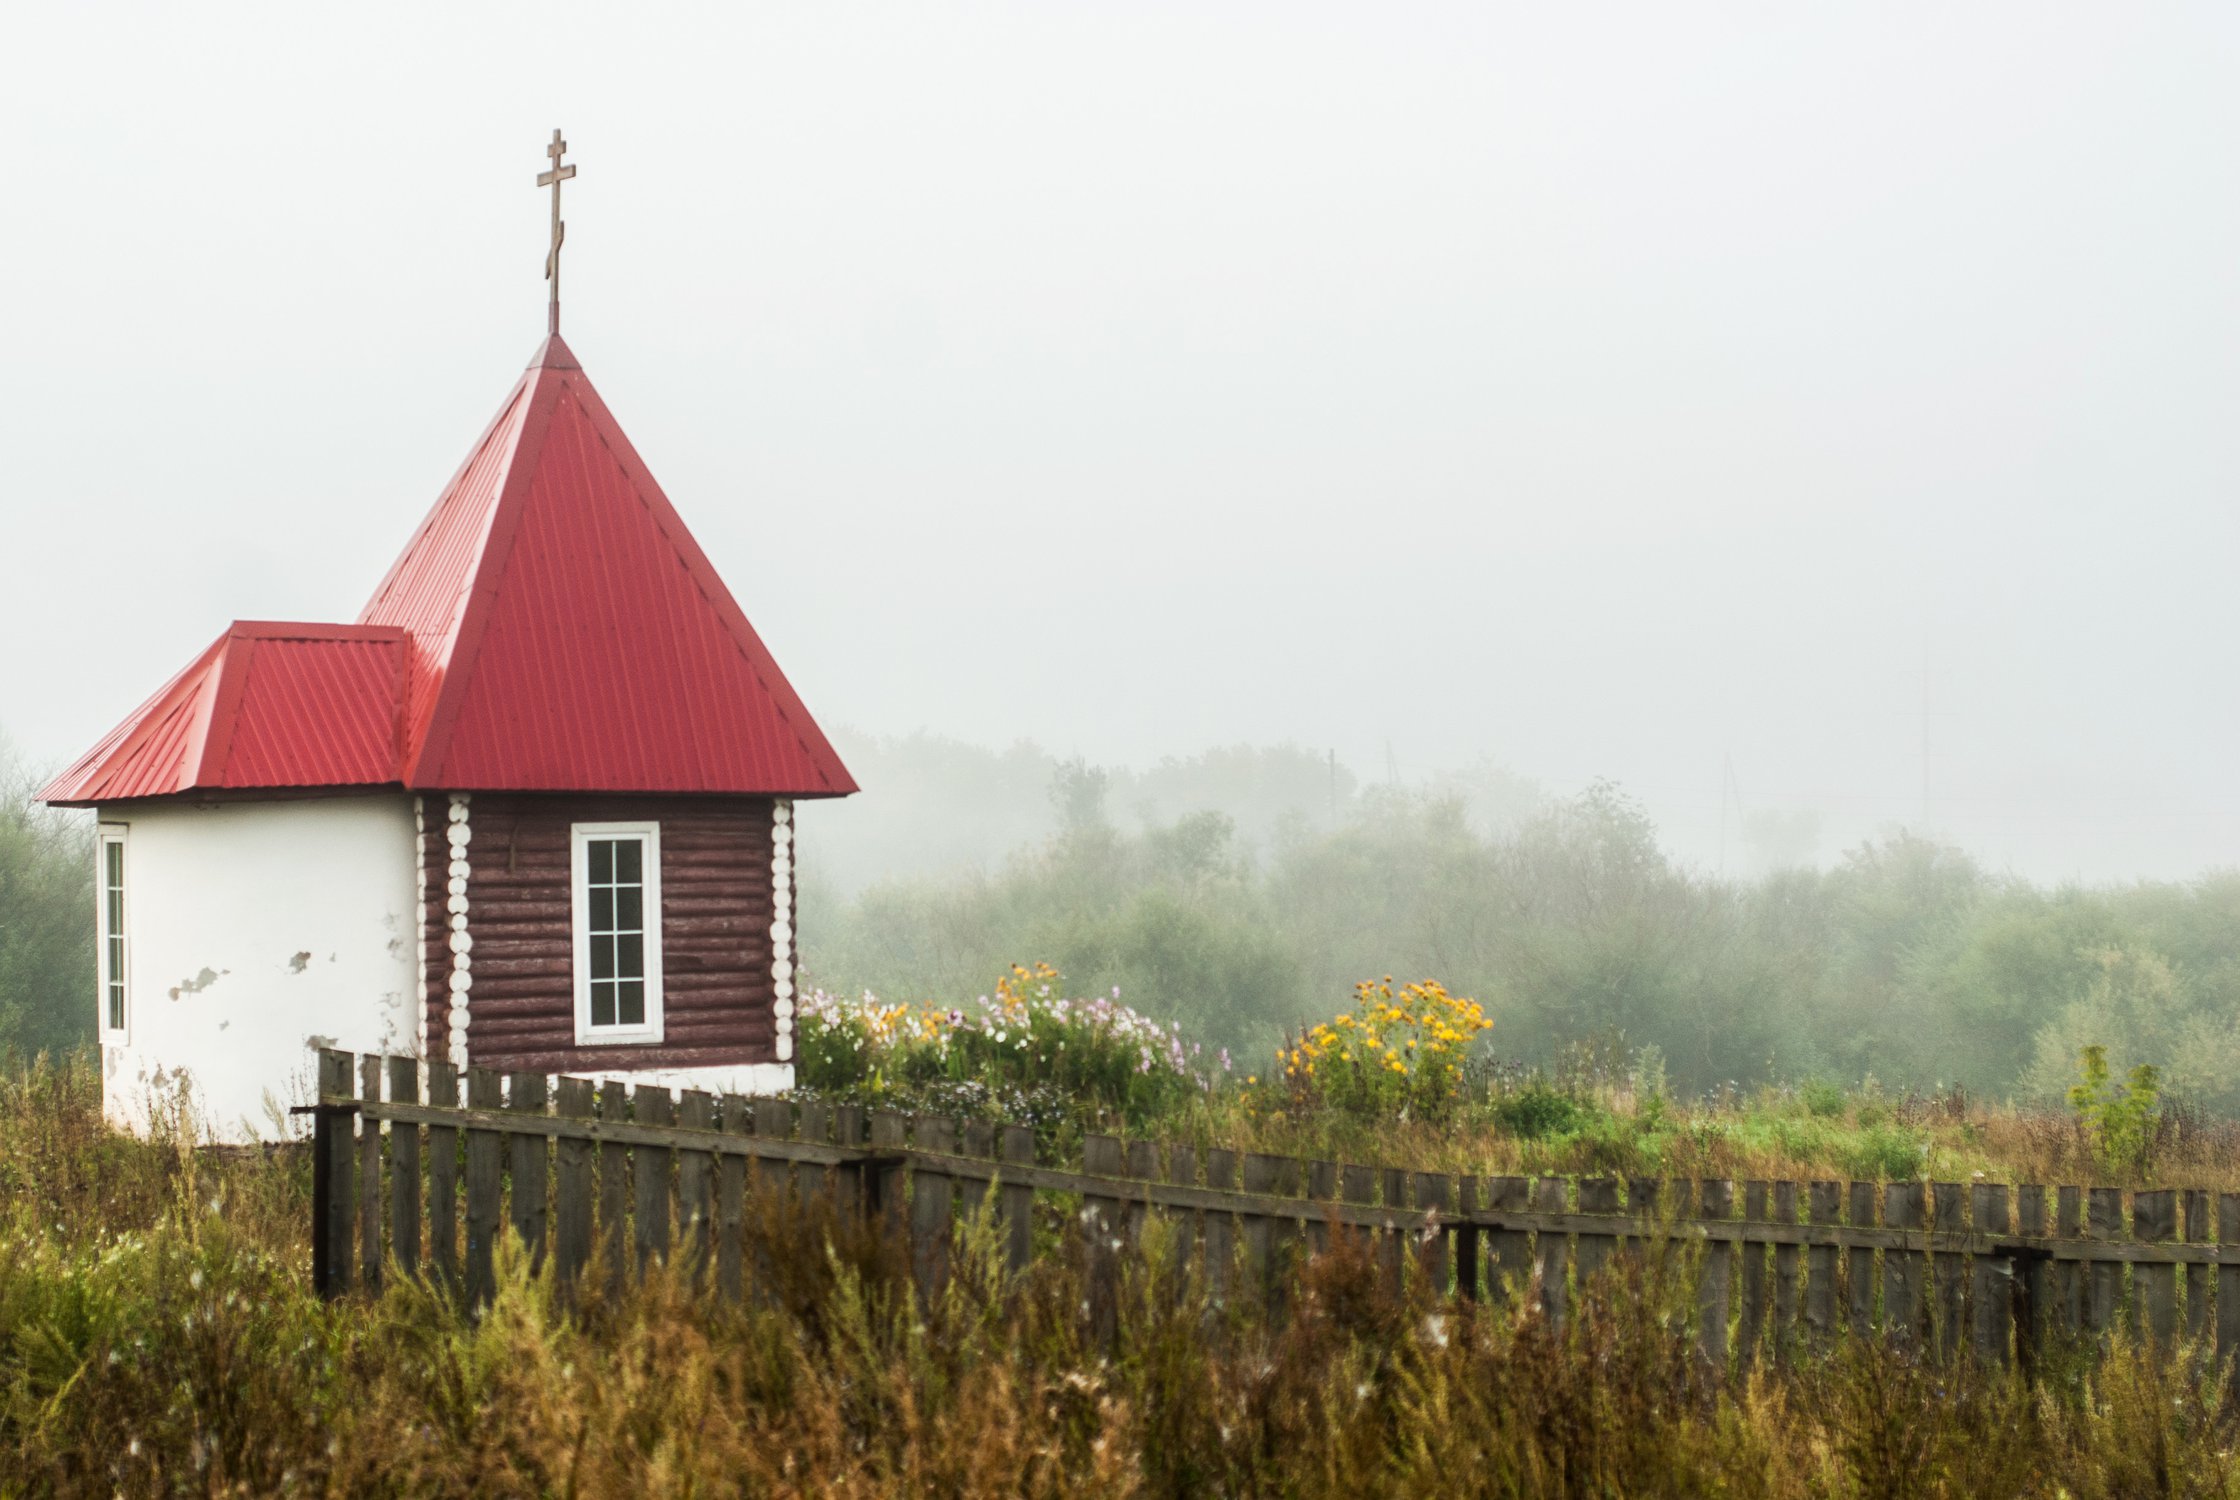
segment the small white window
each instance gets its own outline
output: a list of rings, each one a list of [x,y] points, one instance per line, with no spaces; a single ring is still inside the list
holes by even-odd
[[[128,1039],[128,986],[130,969],[126,919],[126,831],[124,825],[106,824],[100,826],[97,848],[97,964],[99,1028],[104,1040],[122,1043]]]
[[[651,1043],[663,1040],[659,824],[645,823],[581,823],[572,825],[573,964],[578,1043]]]

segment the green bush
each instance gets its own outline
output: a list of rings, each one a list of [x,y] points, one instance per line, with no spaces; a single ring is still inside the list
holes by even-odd
[[[1570,1095],[1536,1080],[1517,1090],[1494,1099],[1489,1111],[1496,1125],[1506,1133],[1525,1140],[1539,1140],[1576,1133],[1587,1121],[1591,1112],[1588,1106]]]
[[[1813,1077],[1806,1080],[1799,1086],[1798,1096],[1807,1113],[1816,1119],[1837,1119],[1846,1113],[1848,1100],[1844,1089],[1838,1084],[1825,1078]]]

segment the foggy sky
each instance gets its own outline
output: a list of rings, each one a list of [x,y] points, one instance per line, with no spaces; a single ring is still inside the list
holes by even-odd
[[[42,763],[74,756],[235,618],[351,619],[533,351],[543,328],[544,138],[560,124],[571,142],[565,333],[811,708],[826,722],[1141,762],[1245,739],[1332,748],[1364,777],[1415,776],[1489,755],[1561,792],[1610,775],[1639,793],[1688,859],[1714,864],[1726,763],[1748,809],[1819,810],[1822,854],[1924,810],[1936,830],[2033,876],[2175,875],[2240,859],[2235,615],[2240,105],[2230,7],[1318,5],[16,7],[1,60],[0,527],[1,730]]]

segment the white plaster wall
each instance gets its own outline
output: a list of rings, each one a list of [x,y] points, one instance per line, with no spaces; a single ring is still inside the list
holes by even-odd
[[[334,1045],[358,1052],[417,1053],[420,1029],[417,997],[418,923],[413,806],[401,794],[216,805],[135,804],[102,808],[101,823],[127,825],[128,1029],[124,1039],[103,1042],[105,1113],[119,1126],[143,1131],[184,1074],[201,1123],[220,1140],[249,1141],[303,1132],[284,1111],[314,1098],[312,1045]]]

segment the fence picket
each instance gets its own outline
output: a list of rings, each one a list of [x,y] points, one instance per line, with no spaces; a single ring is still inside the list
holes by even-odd
[[[960,1150],[964,1155],[983,1160],[994,1160],[996,1131],[992,1123],[982,1120],[971,1120],[963,1126]],[[981,1179],[966,1179],[959,1184],[961,1213],[968,1219],[976,1219],[982,1212],[987,1200],[988,1183]],[[810,1129],[812,1105],[803,1107],[803,1134],[806,1139],[823,1140],[822,1134],[813,1134]]]
[[[2009,1326],[2012,1322],[2014,1261],[1979,1250],[1971,1260],[1972,1344],[1976,1359],[1993,1364],[2005,1364],[2008,1354]],[[1973,1224],[1979,1238],[2003,1239],[2010,1233],[2008,1189],[2006,1184],[1978,1183],[1971,1186],[1971,1209]]]
[[[1118,1271],[1117,1253],[1121,1222],[1121,1203],[1107,1193],[1084,1194],[1084,1227],[1087,1240],[1085,1262],[1088,1267],[1091,1332],[1100,1342],[1109,1341],[1117,1331]],[[1083,1145],[1083,1171],[1096,1177],[1115,1178],[1121,1175],[1124,1157],[1120,1141],[1109,1135],[1098,1134],[1085,1137]],[[1245,1186],[1250,1190],[1253,1185],[1249,1163]],[[1257,1270],[1265,1267],[1263,1260],[1254,1262]]]
[[[1954,1358],[1965,1345],[1966,1257],[1956,1251],[1938,1251],[1933,1255],[1934,1309],[1934,1345],[1940,1357]],[[1965,1229],[1964,1197],[1959,1183],[1935,1182],[1931,1206],[1933,1228],[1942,1233],[1959,1234]]]
[[[2122,1300],[2124,1263],[2116,1260],[2096,1259],[2089,1263],[2087,1283],[2087,1329],[2096,1337],[2104,1337],[2112,1331]],[[2092,1241],[2111,1242],[2123,1239],[2123,1194],[2120,1188],[2094,1187],[2087,1194],[2088,1227]]]
[[[1369,1205],[1375,1201],[1376,1171],[1372,1168],[1362,1164],[1345,1163],[1340,1166],[1340,1196],[1343,1202],[1354,1205]],[[1375,1230],[1357,1230],[1355,1234],[1365,1236],[1366,1246],[1373,1260],[1377,1256],[1380,1237]]]
[[[2134,1290],[2132,1318],[2134,1331],[2166,1352],[2174,1346],[2177,1332],[2176,1265],[2141,1261],[2132,1267]],[[2132,1196],[2134,1239],[2147,1243],[2166,1242],[2177,1237],[2177,1198],[2171,1189],[2139,1191]]]
[[[715,1169],[715,1158],[709,1151],[686,1149],[677,1151],[677,1208],[680,1249],[697,1284],[707,1277],[712,1257],[711,1226]],[[678,1101],[678,1121],[680,1128],[713,1132],[716,1120],[714,1096],[699,1090],[682,1090]]]
[[[554,1251],[557,1282],[564,1292],[572,1292],[591,1256],[594,1191],[591,1141],[563,1137],[555,1145],[555,1173]],[[595,1109],[595,1089],[587,1079],[563,1077],[555,1082],[555,1113],[564,1118],[591,1119]]]
[[[501,1132],[485,1126],[466,1129],[466,1256],[465,1289],[470,1307],[485,1307],[494,1293],[494,1247],[501,1223]],[[467,1078],[469,1108],[482,1111],[499,1111],[503,1104],[503,1086],[499,1075],[488,1068],[470,1067]]]
[[[1307,1227],[1307,1245],[1310,1256],[1320,1256],[1329,1249],[1329,1216],[1325,1206],[1339,1198],[1339,1167],[1335,1161],[1315,1160],[1308,1165],[1308,1196],[1319,1209],[1309,1219]]]
[[[1908,1248],[1883,1251],[1883,1327],[1899,1344],[1911,1344],[1918,1339],[1921,1324],[1927,1313],[1924,1293],[1925,1257],[1921,1250]],[[1903,1230],[1919,1230],[1924,1227],[1925,1209],[1924,1183],[1916,1181],[1885,1184],[1883,1214],[1885,1226]]]
[[[835,1168],[830,1177],[835,1216],[842,1224],[852,1224],[864,1210],[864,1174],[861,1166],[851,1164]],[[868,1128],[868,1115],[861,1105],[841,1105],[833,1111],[833,1130],[835,1142],[841,1146],[860,1147],[864,1145]]]
[[[1773,1345],[1776,1358],[1786,1363],[1794,1346],[1799,1329],[1801,1296],[1800,1246],[1781,1242],[1774,1249],[1775,1273],[1772,1326]],[[1773,1219],[1779,1225],[1795,1225],[1798,1221],[1799,1199],[1798,1184],[1793,1181],[1777,1181],[1773,1187]]]
[[[728,1154],[721,1157],[716,1167],[715,1252],[717,1287],[723,1296],[735,1302],[743,1298],[745,1290],[746,1207],[748,1161],[744,1156]],[[720,1100],[720,1128],[725,1135],[743,1138],[751,1133],[751,1104],[747,1097],[727,1092]]]
[[[642,1276],[656,1263],[666,1263],[671,1245],[671,1186],[672,1150],[663,1146],[639,1145],[633,1147],[634,1224],[638,1270]],[[632,1118],[641,1125],[666,1126],[673,1122],[673,1098],[667,1089],[640,1083],[632,1089]]]
[[[1707,1239],[1701,1265],[1698,1293],[1700,1355],[1714,1371],[1725,1371],[1728,1359],[1730,1282],[1733,1257],[1732,1242],[1724,1238]],[[1698,1184],[1697,1214],[1701,1219],[1716,1224],[1732,1218],[1733,1183],[1722,1179],[1707,1179]]]
[[[913,1257],[920,1293],[929,1303],[939,1298],[949,1283],[954,1217],[953,1179],[937,1169],[920,1168],[911,1173]],[[953,1155],[956,1148],[955,1121],[944,1117],[919,1117],[916,1127],[917,1146],[922,1150]]]
[[[459,1131],[449,1125],[430,1125],[426,1133],[427,1167],[426,1219],[429,1260],[440,1283],[456,1292],[459,1286],[458,1225]],[[458,1071],[448,1060],[436,1060],[427,1064],[427,1095],[432,1108],[456,1108],[459,1102]]]
[[[2061,1259],[2053,1267],[2053,1318],[2051,1324],[2061,1342],[2081,1338],[2087,1331],[2084,1263],[2073,1259]],[[2083,1238],[2082,1190],[2073,1186],[2060,1186],[2057,1191],[2055,1234],[2061,1239],[2076,1240]]]
[[[1015,1273],[1024,1271],[1031,1261],[1033,1188],[1019,1184],[1006,1182],[1001,1191],[999,1208],[1004,1224],[1007,1265]],[[1022,1125],[1008,1125],[1003,1128],[1001,1146],[1003,1162],[1011,1165],[1030,1166],[1034,1164],[1035,1150],[1032,1127]]]
[[[1616,1235],[1582,1233],[1575,1237],[1576,1280],[1583,1287],[1590,1278],[1604,1267],[1617,1250],[1619,1241]],[[1578,1211],[1583,1214],[1616,1215],[1621,1211],[1619,1182],[1610,1178],[1581,1178],[1578,1187]]]
[[[1489,1232],[1488,1300],[1497,1304],[1513,1305],[1526,1294],[1532,1273],[1532,1238],[1529,1232],[1504,1228]],[[1526,1210],[1531,1180],[1521,1176],[1505,1175],[1486,1178],[1484,1186],[1487,1206],[1493,1212]]]
[[[2198,1344],[2210,1335],[2210,1266],[2189,1262],[2184,1269],[2183,1283],[2185,1330],[2187,1339]],[[2200,1245],[2213,1239],[2210,1210],[2210,1195],[2206,1190],[2188,1189],[2182,1197],[2184,1239],[2191,1245]]]
[[[1275,1223],[1269,1216],[1255,1213],[1244,1216],[1242,1230],[1247,1266],[1247,1283],[1253,1299],[1265,1301],[1270,1290],[1274,1269]],[[1274,1191],[1278,1172],[1278,1158],[1264,1153],[1246,1153],[1242,1163],[1242,1190],[1248,1193],[1265,1195]]]
[[[1123,1172],[1127,1177],[1147,1182],[1156,1180],[1159,1174],[1157,1144],[1149,1140],[1132,1140],[1125,1144]],[[1131,1247],[1141,1246],[1149,1220],[1149,1213],[1144,1200],[1130,1199],[1123,1209],[1123,1243]]]
[[[395,1121],[390,1127],[389,1206],[391,1257],[406,1278],[418,1278],[421,1254],[420,1199],[422,1176],[420,1161],[420,1127]],[[389,1098],[392,1102],[417,1103],[419,1098],[419,1071],[417,1061],[410,1057],[392,1057],[387,1060]]]
[[[798,1114],[797,1137],[801,1140],[820,1143],[829,1142],[831,1135],[831,1106],[823,1101],[808,1100],[801,1103]],[[804,1162],[796,1166],[796,1187],[803,1205],[817,1204],[826,1195],[829,1174],[824,1164]],[[985,1154],[972,1152],[967,1146],[967,1154]]]
[[[1814,1244],[1806,1254],[1804,1320],[1808,1338],[1815,1348],[1825,1348],[1837,1330],[1839,1252],[1836,1246]],[[1808,1186],[1808,1211],[1813,1225],[1838,1225],[1841,1221],[1842,1184],[1827,1180],[1814,1180]]]
[[[511,1138],[511,1223],[530,1255],[532,1269],[540,1269],[544,1260],[548,1200],[547,1177],[550,1143],[544,1136],[518,1131]],[[515,1114],[543,1114],[546,1108],[547,1082],[544,1074],[509,1074],[507,1108]]]
[[[1203,1214],[1186,1209],[1173,1214],[1174,1243],[1169,1271],[1174,1292],[1179,1295],[1186,1286],[1200,1234]],[[1195,1149],[1188,1144],[1176,1143],[1170,1147],[1167,1160],[1167,1181],[1173,1185],[1194,1187],[1197,1183],[1197,1158]]]
[[[1872,1248],[1855,1245],[1849,1248],[1846,1257],[1847,1310],[1852,1334],[1857,1337],[1868,1337],[1877,1325],[1878,1307],[1876,1274],[1878,1257]],[[1848,1184],[1849,1224],[1855,1227],[1874,1227],[1878,1222],[1876,1188],[1872,1182],[1853,1181]]]
[[[2240,1355],[2240,1262],[2222,1262],[2216,1269],[2216,1352],[2220,1374],[2229,1375],[2236,1355]],[[2240,1243],[2240,1194],[2225,1192],[2218,1195],[2216,1242],[2227,1248]]]
[[[1237,1215],[1216,1211],[1207,1213],[1204,1225],[1206,1279],[1211,1300],[1218,1307],[1233,1291],[1238,1225]],[[1237,1152],[1229,1148],[1213,1147],[1206,1151],[1205,1171],[1207,1188],[1219,1190],[1232,1190],[1237,1186],[1238,1172]]]
[[[1767,1245],[1746,1239],[1736,1244],[1740,1266],[1741,1303],[1737,1323],[1737,1354],[1740,1362],[1746,1369],[1756,1358],[1765,1335],[1768,1295]],[[1762,1180],[1745,1181],[1743,1219],[1753,1223],[1765,1223],[1770,1213],[1770,1184]]]
[[[620,1296],[629,1272],[631,1167],[629,1147],[610,1139],[598,1145],[599,1228],[608,1288],[611,1295]],[[599,1117],[606,1122],[621,1123],[629,1113],[626,1087],[617,1080],[606,1080],[599,1085]]]
[[[1457,1298],[1467,1301],[1477,1301],[1481,1294],[1481,1231],[1473,1220],[1479,1208],[1479,1185],[1476,1175],[1465,1173],[1458,1178],[1457,1189],[1458,1226],[1455,1236],[1455,1279]]]
[[[357,1177],[361,1283],[368,1291],[379,1289],[382,1273],[383,1251],[382,1132],[380,1120],[362,1111],[358,1123],[359,1164]],[[382,1095],[382,1063],[379,1055],[367,1054],[360,1061],[360,1102],[379,1105]]]
[[[2012,1315],[2015,1358],[2026,1379],[2037,1369],[2052,1312],[2052,1261],[2047,1253],[2033,1253],[2010,1265],[2012,1283]],[[2045,1191],[2041,1184],[2022,1184],[2015,1189],[2015,1217],[2018,1234],[2039,1238],[2047,1233]]]
[[[1536,1235],[1536,1268],[1540,1289],[1540,1309],[1553,1328],[1562,1328],[1569,1309],[1569,1235],[1541,1229]],[[1564,1213],[1568,1207],[1570,1180],[1559,1176],[1541,1176],[1534,1184],[1532,1207],[1543,1213]]]
[[[1418,1269],[1430,1296],[1445,1298],[1449,1291],[1451,1260],[1446,1219],[1451,1206],[1452,1180],[1443,1174],[1419,1173],[1413,1176],[1413,1198],[1415,1207],[1434,1213],[1436,1217],[1419,1238],[1416,1257]]]

